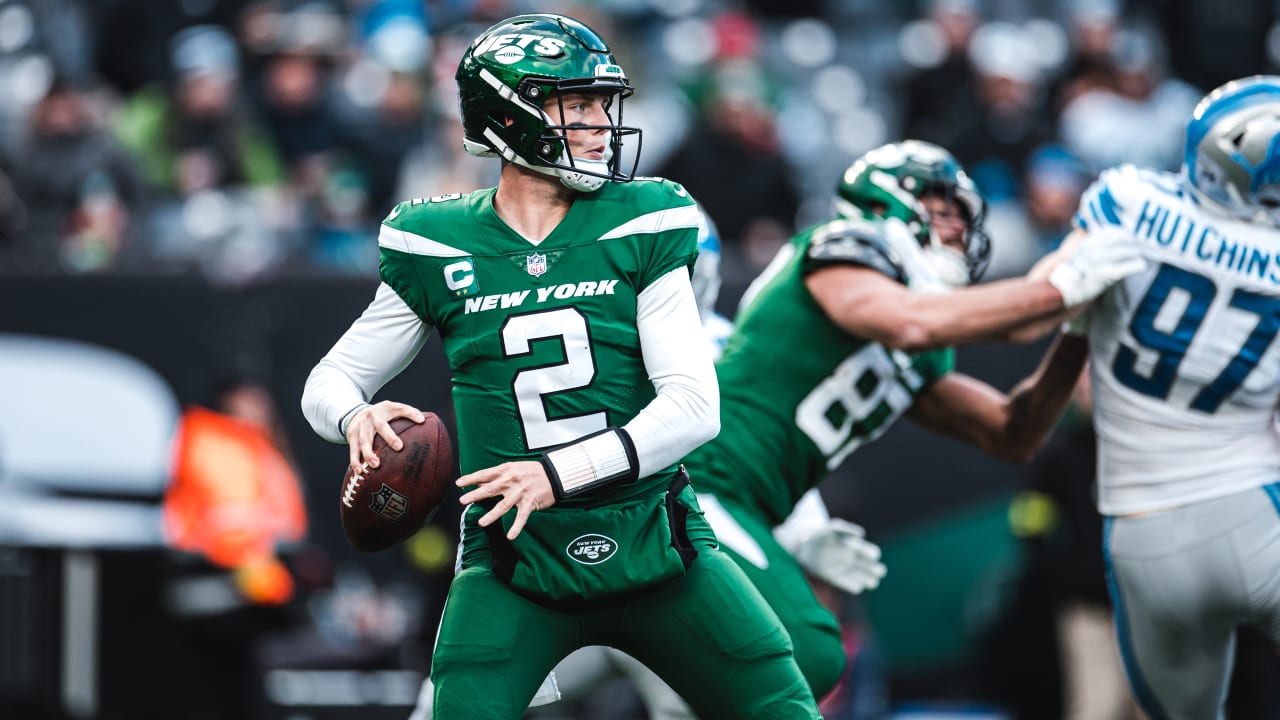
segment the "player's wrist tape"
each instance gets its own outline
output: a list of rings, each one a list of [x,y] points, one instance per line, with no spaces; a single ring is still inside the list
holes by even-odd
[[[623,428],[610,428],[585,437],[570,445],[545,452],[540,459],[547,473],[557,502],[567,497],[572,497],[608,484],[631,481],[638,478],[638,460],[634,444]]]
[[[363,409],[371,406],[370,403],[362,402],[356,406],[343,416],[339,423],[340,434],[345,438],[347,433],[347,430],[351,421],[357,413]]]

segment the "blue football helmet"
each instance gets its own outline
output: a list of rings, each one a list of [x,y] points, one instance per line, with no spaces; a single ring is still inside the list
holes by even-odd
[[[1207,204],[1233,217],[1250,220],[1261,217],[1280,227],[1280,76],[1258,75],[1231,81],[1209,93],[1197,105],[1187,126],[1184,160],[1186,176],[1197,196]]]

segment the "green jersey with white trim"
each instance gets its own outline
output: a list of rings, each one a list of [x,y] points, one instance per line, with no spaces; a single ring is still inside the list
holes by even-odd
[[[892,350],[879,343],[847,333],[828,318],[804,285],[807,272],[831,264],[854,264],[872,269],[909,285],[912,272],[886,237],[882,223],[856,220],[836,220],[804,230],[789,242],[756,282],[716,368],[721,392],[721,433],[686,458],[694,488],[762,510],[775,525],[787,517],[800,497],[860,446],[877,438],[912,405],[917,394],[955,367],[952,348],[913,354]]]
[[[380,236],[382,280],[439,333],[451,369],[461,471],[465,473],[515,460],[535,459],[542,450],[574,441],[609,426],[623,426],[657,395],[644,367],[637,326],[637,297],[648,285],[677,267],[692,265],[696,256],[697,212],[691,197],[676,183],[655,179],[606,184],[598,192],[579,194],[559,226],[536,246],[509,228],[493,209],[494,189],[400,203],[384,221]],[[613,494],[633,495],[639,488],[606,489],[561,505],[610,503]]]

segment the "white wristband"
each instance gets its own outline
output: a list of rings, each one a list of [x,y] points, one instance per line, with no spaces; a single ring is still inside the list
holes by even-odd
[[[546,469],[557,501],[586,492],[594,488],[622,480],[633,480],[637,478],[638,463],[634,446],[626,432],[620,428],[611,428],[586,437],[570,445],[543,453],[541,460]]]

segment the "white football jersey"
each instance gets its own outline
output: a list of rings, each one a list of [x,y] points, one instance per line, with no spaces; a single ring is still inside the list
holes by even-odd
[[[1083,196],[1075,223],[1090,232],[1120,228],[1126,240],[1139,243],[1151,266],[1109,289],[1090,309],[1090,357],[1098,447],[1099,511],[1113,515],[1163,509],[1225,495],[1280,480],[1280,440],[1275,423],[1280,378],[1280,232],[1269,226],[1225,218],[1198,203],[1180,175],[1151,172],[1123,166],[1104,172]]]

